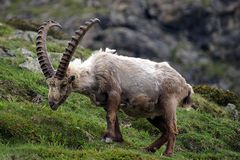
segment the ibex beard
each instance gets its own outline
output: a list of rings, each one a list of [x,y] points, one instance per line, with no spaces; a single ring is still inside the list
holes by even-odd
[[[50,107],[55,111],[63,103],[72,92],[77,92],[86,95],[98,106],[103,106],[107,113],[106,117],[107,123],[107,130],[103,136],[104,142],[123,142],[118,120],[117,113],[121,108],[129,116],[146,118],[152,125],[159,129],[162,133],[161,137],[144,149],[149,152],[154,152],[163,145],[167,144],[164,155],[168,156],[172,155],[178,131],[176,123],[176,108],[180,103],[183,107],[190,105],[190,97],[193,92],[192,88],[179,73],[175,70],[166,62],[159,63],[144,59],[122,56],[113,53],[116,51],[108,49],[104,51],[102,50],[96,51],[85,61],[77,59],[71,62],[70,61],[78,44],[85,34],[94,24],[100,21],[97,19],[91,19],[78,29],[66,48],[59,65],[57,71],[54,70],[48,57],[46,46],[46,39],[48,30],[54,26],[61,27],[58,23],[51,21],[44,23],[39,29],[36,45],[38,58],[42,71],[46,78],[49,89],[48,99]]]

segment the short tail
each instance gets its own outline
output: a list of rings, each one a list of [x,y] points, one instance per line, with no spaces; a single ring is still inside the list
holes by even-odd
[[[183,99],[182,103],[182,107],[187,108],[187,107],[191,107],[192,103],[191,99],[191,95],[194,93],[193,89],[191,85],[187,84],[188,86],[188,95]]]

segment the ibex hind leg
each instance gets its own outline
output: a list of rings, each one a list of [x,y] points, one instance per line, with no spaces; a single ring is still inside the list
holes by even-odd
[[[153,119],[148,119],[149,122],[160,130],[162,133],[161,137],[159,138],[150,145],[150,146],[144,149],[149,152],[154,152],[158,149],[163,145],[166,143],[167,143],[167,147],[164,153],[165,156],[171,156],[173,153],[173,149],[175,144],[176,138],[176,125],[172,125],[174,124],[172,122],[168,122],[164,121],[162,117],[156,117]]]
[[[167,142],[168,138],[167,133],[167,127],[165,122],[162,116],[158,116],[158,117],[151,118],[147,118],[148,121],[154,126],[159,129],[162,133],[161,137],[159,138],[155,141],[149,146],[146,148],[144,149],[149,152],[154,152]]]
[[[171,121],[167,123],[167,125],[169,129],[169,135],[166,149],[164,153],[165,156],[172,156],[173,153],[176,140],[176,136],[178,131],[177,132],[176,121]]]
[[[177,128],[176,119],[176,108],[178,104],[178,103],[177,99],[172,96],[172,98],[169,98],[165,101],[163,107],[164,105],[163,111],[164,109],[164,113],[163,113],[167,128],[168,140],[167,146],[165,151],[164,154],[166,156],[172,156],[173,154],[175,144],[176,140],[176,136],[178,132]]]
[[[146,149],[147,151],[154,152],[167,142],[167,146],[165,151],[164,154],[166,156],[171,156],[173,153],[174,146],[175,144],[177,131],[176,122],[176,110],[177,100],[176,102],[173,98],[172,100],[166,101],[162,104],[163,116],[158,116],[151,119],[149,117],[148,121],[162,132],[162,136],[159,138],[148,147]]]

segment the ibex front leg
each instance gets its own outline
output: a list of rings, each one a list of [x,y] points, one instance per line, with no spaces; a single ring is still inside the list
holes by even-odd
[[[119,93],[115,91],[111,91],[108,95],[107,107],[106,109],[107,113],[106,117],[107,123],[107,130],[103,137],[104,141],[107,143],[109,143],[113,141],[118,141],[116,142],[122,141],[121,137],[119,137],[119,132],[121,135],[119,128],[119,126],[115,126],[120,124],[118,124],[117,113],[120,103],[120,97]]]
[[[122,137],[122,135],[120,129],[119,122],[118,121],[118,117],[116,116],[115,130],[116,137],[115,141],[118,142],[123,142],[124,141]]]

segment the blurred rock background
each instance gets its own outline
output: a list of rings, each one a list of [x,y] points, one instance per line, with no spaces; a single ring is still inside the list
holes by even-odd
[[[191,84],[206,84],[227,89],[240,93],[240,29],[240,0],[137,0],[35,0],[0,0],[0,20],[21,28],[24,26],[15,23],[20,19],[30,20],[32,27],[25,28],[28,30],[35,30],[37,25],[47,20],[52,19],[61,23],[64,31],[68,33],[68,37],[86,20],[93,17],[98,17],[101,21],[101,27],[94,27],[86,36],[82,43],[83,46],[94,50],[107,47],[118,49],[118,54],[146,58],[157,61],[169,61]]]

